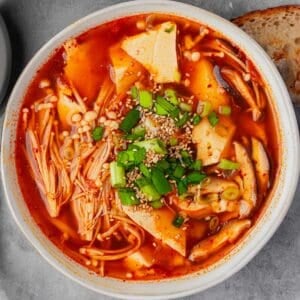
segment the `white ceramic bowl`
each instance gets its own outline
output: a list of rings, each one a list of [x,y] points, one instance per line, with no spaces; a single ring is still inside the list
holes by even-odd
[[[87,287],[101,293],[122,298],[135,299],[167,299],[185,296],[204,290],[226,279],[239,270],[250,261],[271,237],[282,221],[287,212],[293,198],[299,174],[299,137],[297,124],[291,102],[285,86],[277,70],[265,52],[247,35],[231,23],[211,13],[196,7],[180,3],[167,1],[138,1],[119,4],[96,12],[78,21],[65,29],[53,38],[43,47],[38,52],[23,71],[14,88],[7,106],[2,139],[2,164],[1,169],[5,192],[8,204],[15,220],[21,229],[32,244],[50,264],[70,278]],[[274,102],[273,106],[280,129],[280,139],[282,151],[280,171],[272,197],[264,213],[248,236],[225,258],[205,270],[180,278],[161,281],[145,282],[127,282],[110,278],[102,278],[92,274],[86,269],[68,258],[46,238],[31,216],[23,198],[17,182],[16,167],[14,157],[17,119],[25,91],[35,73],[52,52],[66,40],[102,23],[125,16],[147,12],[158,12],[175,14],[198,21],[222,33],[247,53],[261,73],[270,88]]]

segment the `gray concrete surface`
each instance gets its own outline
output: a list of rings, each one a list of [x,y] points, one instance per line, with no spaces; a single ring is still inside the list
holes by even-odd
[[[222,283],[200,294],[190,297],[186,299],[194,300],[198,299],[217,300],[229,299],[233,300],[268,299],[274,300],[281,299],[287,300],[300,299],[300,184],[293,203],[284,221],[274,236],[258,255],[244,268],[234,276]],[[25,238],[15,224],[9,212],[1,188],[0,196],[0,300],[72,300],[83,299],[88,300],[103,299],[111,299],[88,290],[71,281],[55,270],[37,253]],[[0,0],[0,12],[4,17],[7,24],[12,42],[13,54],[13,74],[9,85],[12,87],[18,75],[28,61],[34,54],[47,40],[69,24],[81,17],[101,8],[120,1],[82,0]],[[206,0],[187,1],[189,3],[194,4],[212,11],[226,18],[231,18],[251,10],[283,4],[300,4],[299,0],[290,1],[270,0],[252,0],[246,1],[238,0],[226,1],[216,0],[212,1]],[[4,111],[3,105],[1,109],[1,125]],[[299,123],[300,117],[299,108],[297,112]]]

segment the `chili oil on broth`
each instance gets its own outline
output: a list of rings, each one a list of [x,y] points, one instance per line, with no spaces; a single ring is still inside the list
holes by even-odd
[[[146,30],[153,30],[162,23],[169,21],[176,22],[177,29],[176,51],[181,78],[179,83],[163,83],[160,91],[147,71],[138,79],[142,84],[142,89],[153,91],[157,94],[162,93],[167,89],[173,89],[184,101],[188,101],[193,113],[197,115],[198,100],[209,102],[205,99],[200,99],[191,91],[192,77],[197,71],[198,56],[192,53],[200,53],[201,57],[221,70],[224,66],[240,72],[241,68],[240,64],[226,54],[222,56],[222,49],[216,50],[215,39],[224,39],[220,34],[200,24],[179,17],[163,15],[139,15],[118,20],[101,25],[84,33],[75,39],[76,43],[74,48],[74,40],[58,49],[39,70],[30,85],[24,98],[24,108],[29,110],[35,101],[42,99],[48,94],[57,96],[58,91],[56,86],[58,78],[68,86],[70,80],[89,110],[93,110],[93,105],[106,79],[114,75],[111,71],[113,67],[110,57],[109,49],[120,43],[124,38],[134,36]],[[24,110],[20,112],[16,144],[16,163],[20,187],[31,214],[43,232],[53,243],[67,255],[91,270],[101,275],[130,280],[162,279],[184,275],[208,266],[225,256],[247,233],[249,229],[245,228],[232,242],[228,242],[196,263],[188,259],[193,247],[205,239],[208,248],[212,240],[226,224],[231,222],[230,217],[237,221],[240,216],[233,216],[232,212],[210,212],[205,216],[189,217],[185,210],[179,209],[177,192],[173,191],[166,196],[164,208],[174,211],[185,219],[183,225],[187,233],[186,258],[169,246],[164,244],[124,214],[119,217],[127,219],[132,230],[137,228],[145,236],[139,251],[145,249],[144,256],[151,256],[149,266],[139,267],[137,262],[128,265],[123,259],[103,262],[86,255],[87,252],[78,250],[93,243],[93,247],[114,250],[127,247],[130,242],[115,238],[99,241],[93,236],[92,240],[84,241],[78,233],[78,225],[70,204],[70,199],[62,205],[58,216],[53,218],[49,214],[41,197],[41,193],[36,183],[26,148],[26,138],[24,124]],[[261,142],[269,160],[270,168],[269,172],[270,186],[262,195],[262,189],[258,185],[257,204],[245,218],[251,220],[253,226],[261,212],[278,172],[279,147],[276,126],[268,98],[264,105],[263,114],[258,122],[254,121],[248,103],[231,81],[227,78],[224,92],[228,95],[231,112],[229,117],[223,116],[216,111],[218,118],[230,118],[237,128],[230,140],[237,141],[250,152],[251,144],[249,137],[254,136]],[[247,66],[251,78],[261,84],[261,97],[267,97],[263,92],[264,84],[255,68],[244,54],[227,41],[223,44]],[[228,172],[214,167],[218,164],[202,167],[202,172],[221,178],[225,174],[230,181],[239,171]],[[120,108],[123,119],[131,108],[132,100],[128,92],[116,99],[121,103]],[[57,129],[61,133],[67,129],[60,121],[55,109],[55,120],[58,120]],[[231,144],[225,157],[235,159],[235,152]],[[219,223],[212,231],[208,229],[212,218],[216,218]],[[68,65],[66,54],[67,46],[72,49],[69,59],[73,62]],[[197,145],[191,145],[190,149],[195,159]],[[112,152],[109,156],[110,162],[118,158]],[[110,227],[114,226],[118,221],[110,222]],[[137,243],[136,238],[132,238],[132,243]],[[69,96],[74,100],[72,90]],[[192,48],[190,44],[198,40]],[[223,87],[218,80],[218,88]],[[126,233],[117,231],[120,236]],[[110,100],[116,95],[115,90]],[[127,239],[132,236],[127,233]],[[248,77],[247,71],[243,76]],[[118,113],[118,109],[111,110]],[[91,188],[96,189],[92,183]],[[101,219],[102,225],[105,220]],[[203,34],[207,29],[208,33]],[[104,111],[103,116],[107,117]]]

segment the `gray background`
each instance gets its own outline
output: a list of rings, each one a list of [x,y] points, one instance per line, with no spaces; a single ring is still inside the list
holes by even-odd
[[[229,299],[233,300],[244,299],[300,299],[300,186],[299,184],[295,198],[286,218],[274,236],[258,255],[242,270],[226,281],[200,294],[186,298],[191,300],[200,299]],[[111,299],[88,290],[71,281],[55,270],[37,253],[21,233],[14,222],[9,212],[1,188],[0,196],[0,300],[44,300]],[[72,22],[96,10],[121,1],[81,0],[0,0],[0,12],[3,16],[7,24],[12,43],[13,53],[13,70],[10,84],[11,88],[20,72],[28,61],[41,46],[50,38]],[[184,1],[212,11],[222,16],[230,19],[251,10],[285,4],[300,4],[300,0],[288,1],[255,0],[244,1],[240,0],[224,1],[194,0],[196,1]],[[1,125],[3,117],[4,106],[1,106]],[[300,118],[300,112],[298,108],[298,125]]]

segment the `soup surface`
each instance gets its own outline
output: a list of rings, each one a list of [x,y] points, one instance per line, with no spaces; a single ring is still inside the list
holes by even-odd
[[[203,25],[175,16],[151,14],[128,17],[102,25],[64,43],[39,70],[29,87],[20,113],[16,145],[16,165],[22,193],[33,217],[47,237],[68,256],[100,275],[130,280],[159,279],[183,275],[204,268],[225,256],[245,235],[255,223],[273,186],[278,169],[279,145],[267,88],[257,71],[245,54],[219,33]]]

